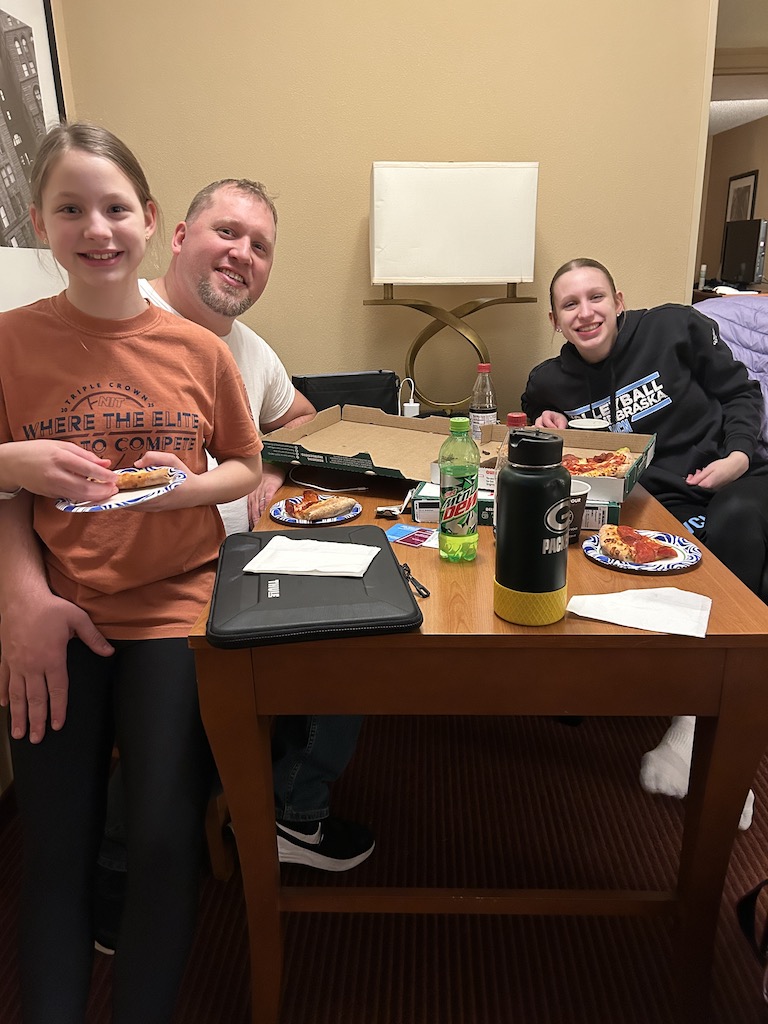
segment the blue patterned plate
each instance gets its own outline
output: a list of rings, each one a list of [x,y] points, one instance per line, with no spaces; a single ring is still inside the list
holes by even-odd
[[[141,488],[130,491],[122,491],[100,503],[85,502],[76,503],[63,499],[56,502],[56,508],[66,512],[95,512],[126,508],[148,501],[175,488],[186,479],[186,473],[177,469],[171,469],[171,483],[160,486]],[[138,472],[134,467],[123,470],[115,471],[120,474]],[[148,468],[163,468],[161,467],[144,467]]]
[[[356,502],[354,506],[347,512],[330,518],[311,521],[297,518],[290,513],[291,502],[283,500],[272,506],[269,511],[271,518],[280,523],[295,526],[310,526],[336,524],[348,521],[360,515],[362,511],[362,505]],[[326,501],[331,495],[321,495],[317,495],[320,501]]]
[[[675,549],[677,556],[653,562],[638,564],[626,562],[611,558],[602,552],[597,534],[589,537],[582,543],[582,548],[587,557],[602,566],[620,571],[655,574],[680,572],[692,568],[702,559],[701,551],[691,540],[671,534],[645,530],[637,530],[639,534],[652,538]]]

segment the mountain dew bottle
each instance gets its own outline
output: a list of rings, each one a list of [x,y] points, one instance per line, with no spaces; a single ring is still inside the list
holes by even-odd
[[[470,433],[470,420],[466,417],[452,417],[450,423],[451,433],[441,447],[438,458],[440,474],[439,549],[441,558],[456,562],[473,560],[476,556],[478,540],[478,515],[477,504],[479,451]]]

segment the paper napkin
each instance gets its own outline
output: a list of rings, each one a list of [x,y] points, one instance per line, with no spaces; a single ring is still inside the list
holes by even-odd
[[[583,595],[572,597],[568,603],[567,610],[580,616],[656,632],[705,637],[712,602],[708,597],[675,588],[653,588],[640,590],[631,590],[605,595]]]
[[[244,572],[258,573],[263,572],[294,575],[362,577],[380,548],[373,546],[290,538],[276,535],[244,568]]]

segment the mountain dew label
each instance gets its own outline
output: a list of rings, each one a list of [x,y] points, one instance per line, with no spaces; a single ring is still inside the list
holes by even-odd
[[[452,472],[441,471],[440,492],[440,533],[455,536],[465,536],[477,533],[478,522],[477,503],[478,467],[466,466],[468,467],[451,467]]]

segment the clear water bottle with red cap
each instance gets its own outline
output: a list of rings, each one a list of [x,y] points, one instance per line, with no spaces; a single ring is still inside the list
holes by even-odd
[[[496,395],[490,372],[491,368],[490,363],[479,363],[477,369],[477,377],[474,385],[470,402],[469,413],[472,437],[476,441],[481,440],[481,426],[488,424],[492,425],[498,423]]]

